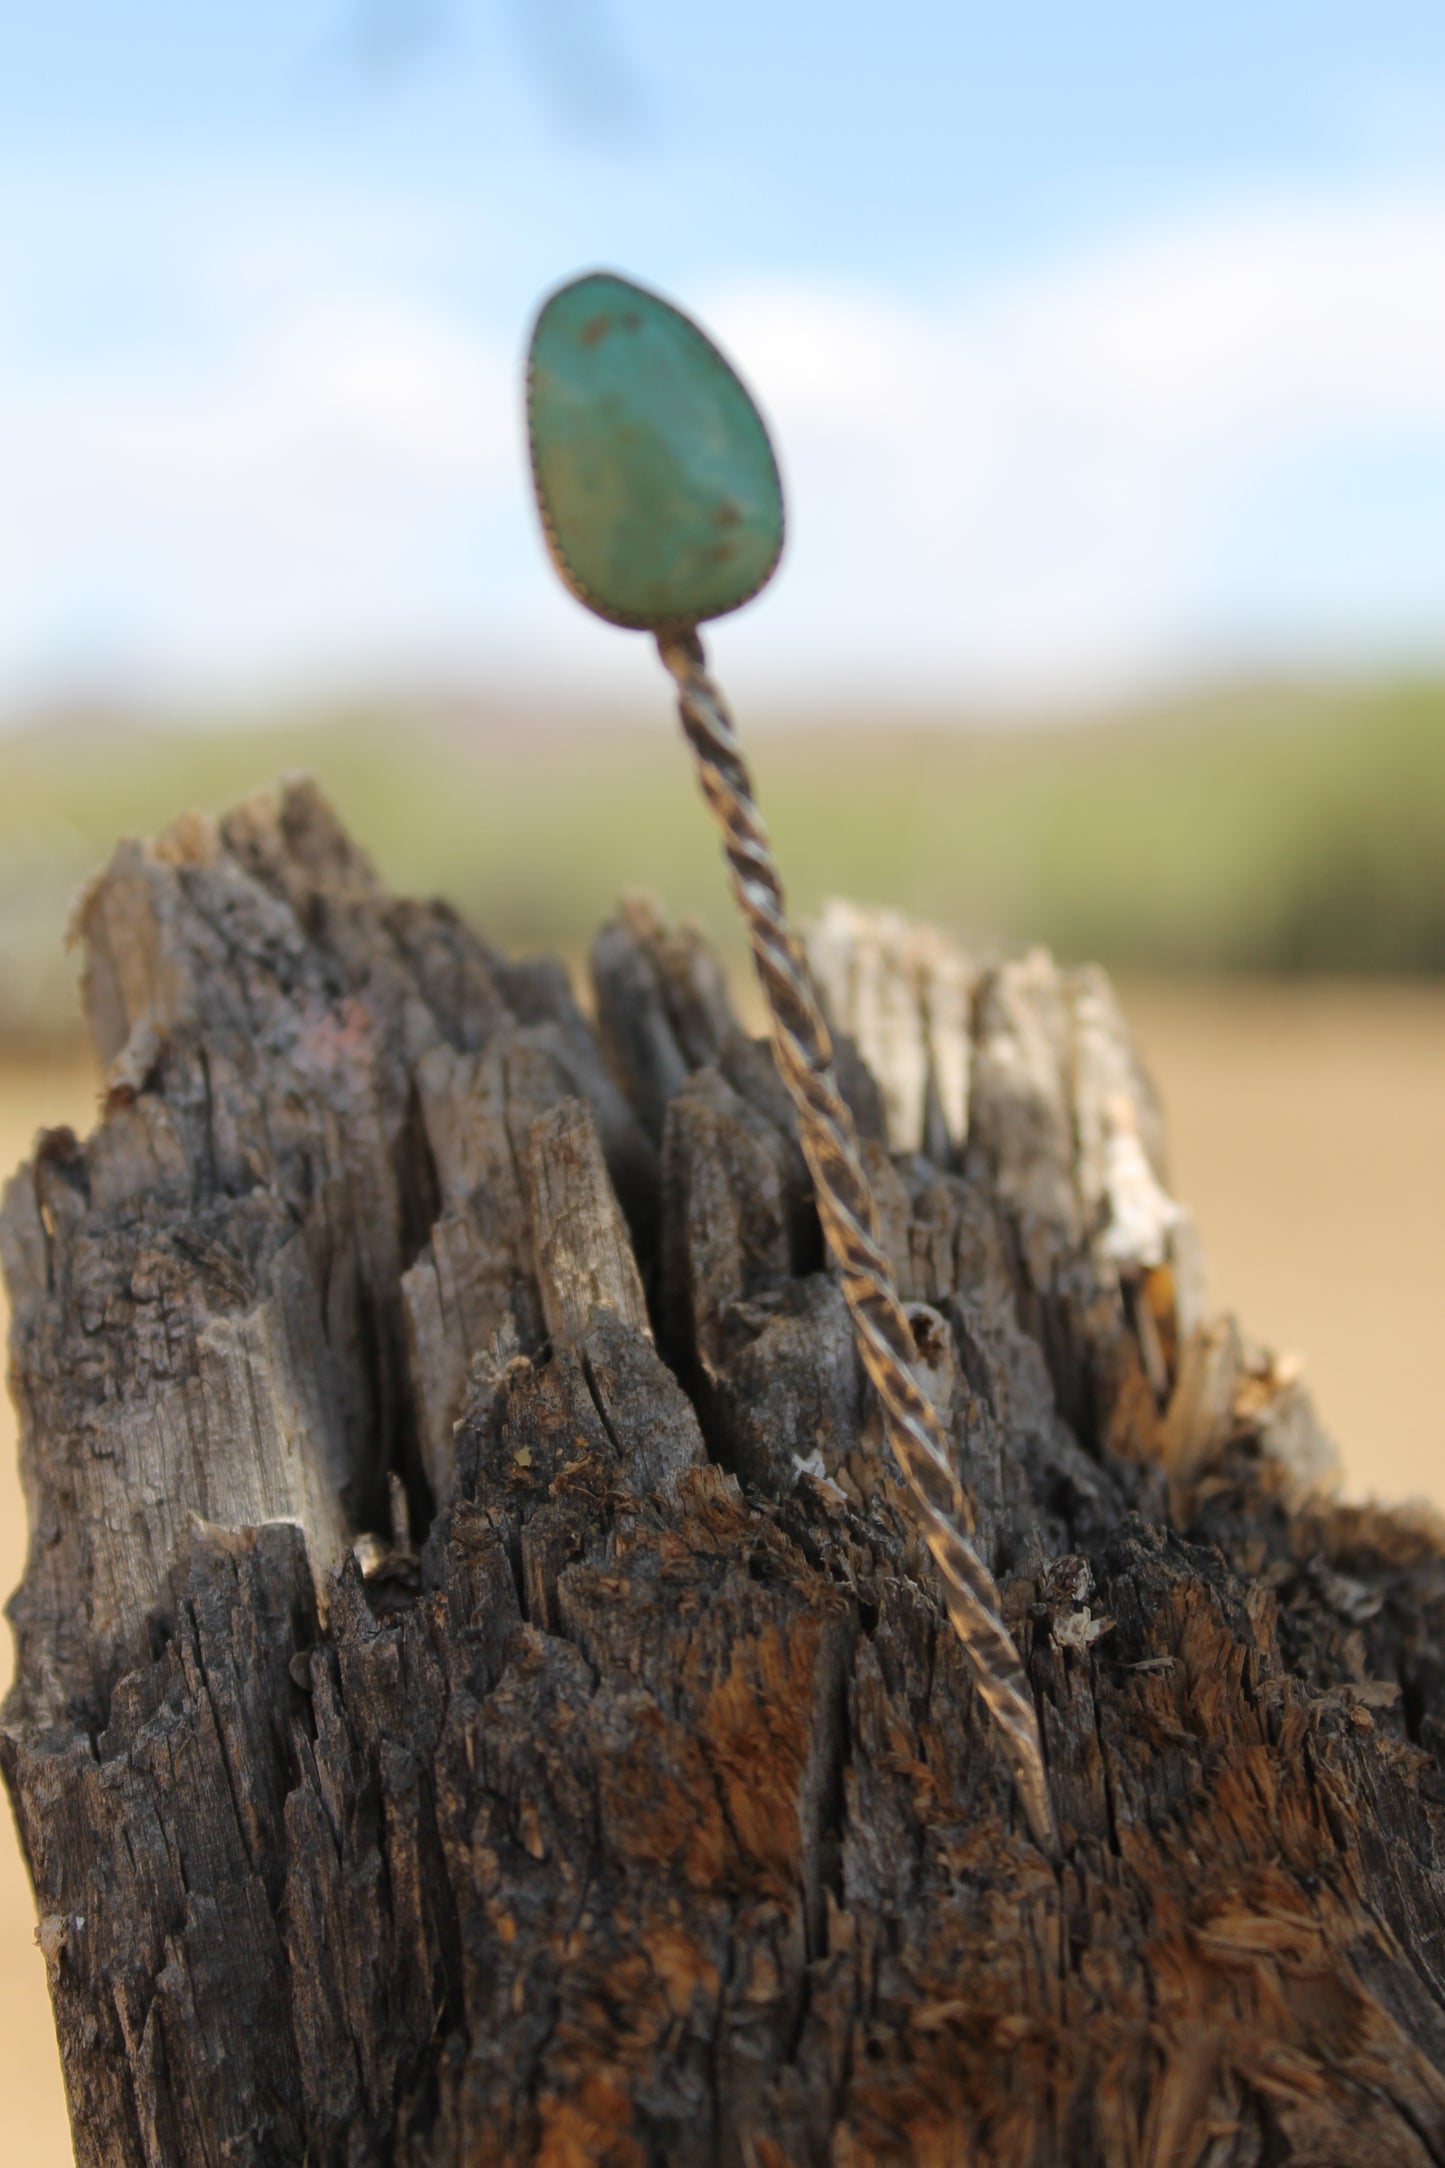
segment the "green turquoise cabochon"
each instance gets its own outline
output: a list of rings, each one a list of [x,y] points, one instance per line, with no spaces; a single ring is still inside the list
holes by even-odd
[[[783,500],[776,461],[761,416],[732,368],[696,325],[664,300],[611,273],[592,273],[563,286],[543,305],[532,335],[528,376],[528,421],[536,494],[550,550],[566,583],[595,613],[617,624],[641,628],[692,626],[739,608],[766,583],[777,563],[783,543]]]

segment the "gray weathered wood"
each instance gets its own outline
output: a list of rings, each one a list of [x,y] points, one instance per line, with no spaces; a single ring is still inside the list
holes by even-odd
[[[94,2163],[785,2163],[1230,2164],[1445,2161],[1445,1553],[1434,1525],[1328,1501],[1324,1446],[1297,1381],[1201,1309],[1196,1243],[1168,1188],[1160,1117],[1106,981],[1029,958],[970,958],[898,920],[832,912],[818,952],[893,1251],[1039,1703],[1066,1855],[1057,1870],[1030,1845],[885,1462],[782,1093],[702,944],[635,900],[596,941],[594,1033],[557,966],[500,959],[444,909],[392,899],[311,788],[300,786],[119,852],[82,907],[88,1011],[109,1094],[94,1136],[45,1135],[0,1214],[32,1546],[12,1612],[20,1655],[0,1750],[35,1888],[79,2160]]]

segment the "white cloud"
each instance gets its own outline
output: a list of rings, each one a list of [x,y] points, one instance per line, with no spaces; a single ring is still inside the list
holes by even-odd
[[[879,616],[896,629],[898,649],[1018,689],[1158,668],[1228,633],[1231,621],[1295,647],[1445,638],[1445,493],[1436,506],[1440,549],[1432,565],[1403,567],[1391,609],[1389,510],[1372,501],[1358,529],[1320,536],[1301,512],[1293,566],[1281,568],[1277,592],[1249,546],[1262,511],[1289,534],[1289,506],[1331,462],[1387,458],[1404,448],[1445,461],[1445,198],[1257,206],[1153,231],[980,292],[917,305],[854,291],[747,285],[714,296],[712,318],[768,399],[793,477],[800,550],[796,605],[820,626],[834,613],[803,565],[805,547],[847,600],[847,619]],[[1318,623],[1301,614],[1300,562],[1318,566]],[[1238,593],[1233,568],[1247,557],[1254,594]],[[873,599],[846,563],[873,571]]]
[[[745,679],[912,683],[1032,693],[1155,671],[1230,643],[1326,650],[1445,638],[1445,197],[1424,194],[1252,205],[1153,230],[986,286],[919,299],[802,279],[743,282],[692,297],[747,373],[777,427],[791,487],[794,538],[780,586],[725,635]],[[233,213],[223,250],[203,245],[205,221],[189,206],[166,274],[174,337],[82,343],[58,364],[31,340],[13,295],[0,331],[0,676],[102,650],[184,672],[259,675],[429,656],[575,673],[614,668],[618,647],[558,607],[531,530],[519,440],[518,329],[479,323],[459,301],[444,239],[409,248],[404,223],[369,253],[360,221],[308,213]],[[1346,461],[1359,513],[1321,523],[1320,488]]]
[[[458,550],[458,527],[493,516],[515,465],[515,393],[509,356],[414,295],[392,293],[318,295],[248,324],[218,350],[68,371],[59,381],[0,362],[0,559],[8,591],[0,602],[0,650],[21,651],[37,626],[55,654],[95,639],[189,670],[303,662],[341,663],[349,641],[363,664],[389,644],[421,653],[438,626],[428,620],[424,585],[430,558]]]

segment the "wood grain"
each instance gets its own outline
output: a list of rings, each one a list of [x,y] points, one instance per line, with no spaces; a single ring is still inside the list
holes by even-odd
[[[1435,1528],[1311,1492],[1313,1418],[1290,1375],[1191,1317],[1153,1106],[1104,988],[1040,959],[968,965],[968,1133],[920,1117],[936,1157],[888,1151],[885,1105],[856,1056],[847,1073],[900,1260],[1041,1713],[1066,1854],[1058,1872],[1029,1843],[885,1465],[772,1071],[730,1019],[701,955],[635,910],[598,941],[598,1038],[555,973],[498,959],[443,910],[391,899],[310,789],[123,851],[88,902],[89,1006],[110,1097],[94,1137],[51,1134],[8,1194],[3,1223],[31,1536],[2,1755],[36,1892],[78,2155],[83,2162],[299,2161],[1266,2163],[1445,2159],[1445,1952],[1441,1945],[1445,1565]]]

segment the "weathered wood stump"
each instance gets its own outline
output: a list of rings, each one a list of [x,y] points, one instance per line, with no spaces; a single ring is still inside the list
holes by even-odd
[[[2,1222],[31,1534],[3,1763],[34,1882],[79,2160],[85,2163],[750,2163],[1269,2164],[1445,2161],[1444,1559],[1436,1530],[1311,1491],[1315,1431],[1299,1390],[1198,1308],[1187,1227],[1164,1188],[1158,1118],[1105,982],[1031,957],[981,969],[907,928],[833,914],[817,944],[895,1251],[1039,1702],[1066,1855],[1057,1869],[1030,1844],[888,1472],[770,1057],[739,1031],[706,949],[633,906],[597,938],[595,1032],[556,964],[502,960],[443,908],[394,901],[311,789],[123,848],[83,905],[87,1006],[108,1096],[92,1138],[51,1131],[8,1191]]]

